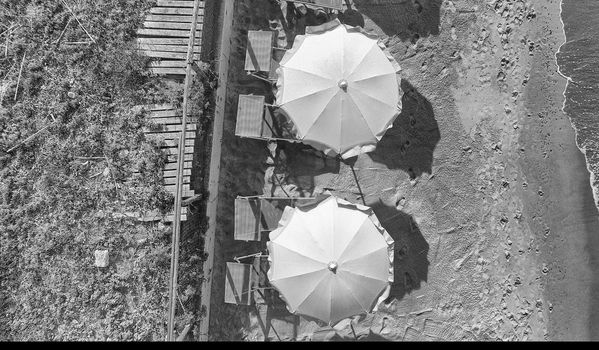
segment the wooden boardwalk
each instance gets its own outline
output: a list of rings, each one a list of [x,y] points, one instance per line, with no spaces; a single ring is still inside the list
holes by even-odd
[[[159,138],[167,156],[167,162],[163,170],[164,187],[174,194],[174,212],[166,217],[164,221],[172,221],[171,264],[169,282],[169,302],[166,341],[175,341],[175,328],[177,308],[179,251],[181,222],[187,220],[187,207],[182,206],[186,198],[196,195],[191,188],[191,180],[195,138],[197,133],[197,116],[190,116],[188,109],[192,83],[196,66],[196,61],[200,59],[203,15],[205,2],[198,0],[158,0],[156,6],[150,9],[142,28],[137,31],[138,50],[145,55],[156,59],[151,61],[148,69],[154,73],[174,80],[176,84],[183,84],[183,103],[180,111],[169,105],[159,105],[149,106],[151,120],[157,128],[151,127],[144,131],[147,137]],[[186,330],[179,337],[184,338]]]
[[[158,0],[157,5],[151,9],[143,24],[143,28],[137,30],[137,42],[139,51],[147,56],[157,59],[150,63],[149,70],[156,74],[172,76],[176,79],[184,79],[186,72],[186,63],[192,20],[194,0]],[[200,6],[197,19],[196,32],[193,49],[193,60],[198,59],[201,52],[201,36],[204,11],[204,1],[200,1]]]
[[[178,162],[178,140],[181,134],[182,128],[182,111],[170,105],[155,105],[151,106],[146,106],[150,111],[149,115],[152,122],[156,125],[156,129],[153,128],[145,130],[147,138],[155,138],[163,142],[161,147],[167,155],[167,160],[163,170],[163,176],[165,188],[175,196],[176,192],[176,182]],[[184,159],[182,185],[182,200],[195,196],[194,190],[190,188],[193,159],[198,117],[187,117],[184,148]],[[145,221],[162,220],[168,222],[172,222],[174,218],[172,214],[164,217],[150,215],[144,218]],[[182,207],[181,221],[187,220],[187,207]]]
[[[190,61],[196,61],[200,59],[201,47],[202,27],[205,1],[199,1],[199,9],[196,19],[193,51],[189,53],[191,31],[194,24],[193,18],[194,0],[158,0],[156,6],[150,9],[150,13],[146,17],[142,28],[138,29],[136,39],[139,51],[152,59],[148,67],[151,72],[161,75],[177,84],[188,84],[187,71],[188,55]],[[145,130],[147,137],[156,138],[162,141],[164,151],[167,153],[167,162],[163,170],[164,187],[177,198],[177,185],[179,148],[178,144],[184,124],[185,124],[185,137],[183,159],[182,187],[179,200],[183,201],[196,195],[191,186],[191,176],[194,153],[194,144],[197,133],[197,117],[186,115],[187,122],[183,123],[183,111],[169,105],[144,106],[150,110],[150,119],[160,127]],[[152,214],[146,216],[141,220],[175,222],[175,214],[171,214],[164,216]],[[187,207],[182,207],[180,221],[187,221]]]

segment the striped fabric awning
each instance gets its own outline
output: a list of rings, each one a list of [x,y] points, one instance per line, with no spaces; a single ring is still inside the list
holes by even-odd
[[[254,276],[252,269],[252,265],[232,262],[227,262],[226,266],[225,291],[225,302],[228,303],[240,305],[250,305],[252,302],[252,287]]]
[[[238,100],[238,104],[236,128],[235,135],[242,137],[261,137],[262,135],[264,109],[265,97],[256,95],[239,95]]]
[[[258,241],[262,239],[262,232],[271,232],[277,228],[280,219],[286,206],[292,207],[305,205],[314,202],[314,198],[304,197],[299,198],[237,197],[235,201],[234,239],[246,241]]]
[[[248,38],[245,62],[245,71],[252,71],[269,72],[271,63],[274,35],[274,31],[248,31]]]

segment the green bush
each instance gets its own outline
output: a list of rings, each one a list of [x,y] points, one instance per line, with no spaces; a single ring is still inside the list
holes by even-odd
[[[158,209],[165,213],[172,208],[173,197],[163,188],[161,175],[164,159],[157,142],[146,138],[142,129],[149,126],[147,112],[134,106],[155,103],[177,102],[174,93],[146,71],[147,58],[138,55],[131,40],[154,0],[65,0],[96,42],[88,45],[68,45],[64,43],[90,40],[73,18],[65,30],[71,14],[60,1],[0,0],[0,32],[16,25],[9,37],[8,55],[0,57],[0,97],[0,203],[0,340],[161,340],[165,338],[170,256],[170,228],[154,223],[145,224],[118,214],[136,213]],[[99,247],[109,250],[111,263],[107,268],[94,267],[94,250]],[[46,130],[10,153],[5,152],[48,124]],[[20,81],[17,73],[25,56]]]

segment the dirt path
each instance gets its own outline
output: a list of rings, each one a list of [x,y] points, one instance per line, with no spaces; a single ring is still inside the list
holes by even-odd
[[[230,40],[233,17],[234,0],[224,0],[220,9],[221,11],[219,23],[221,27],[220,44],[218,50],[218,78],[219,84],[216,93],[216,105],[213,128],[209,178],[208,183],[208,199],[206,209],[206,216],[208,221],[208,225],[204,240],[204,250],[208,255],[203,268],[205,281],[202,285],[201,296],[202,300],[201,304],[205,311],[205,314],[199,326],[199,340],[208,340],[208,332],[210,316],[212,281],[212,274],[214,262],[214,248],[217,220],[217,215],[218,195],[221,160],[222,139],[224,122],[225,105],[227,90],[227,82],[229,62],[229,55],[231,48],[231,42]]]

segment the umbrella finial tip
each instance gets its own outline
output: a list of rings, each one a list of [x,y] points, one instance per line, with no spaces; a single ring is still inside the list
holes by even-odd
[[[327,266],[330,271],[334,273],[336,273],[336,269],[337,271],[338,266],[337,262],[333,261],[332,261],[330,262],[329,262]]]
[[[347,80],[343,79],[338,82],[338,85],[342,90],[347,91],[348,85],[348,84]]]

